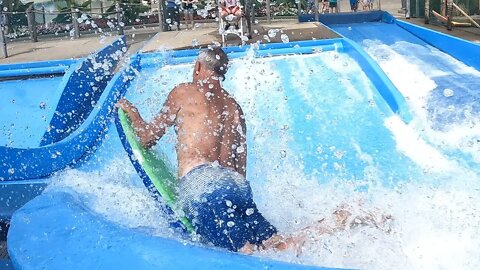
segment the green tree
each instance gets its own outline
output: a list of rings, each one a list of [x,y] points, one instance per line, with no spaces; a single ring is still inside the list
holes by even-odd
[[[60,23],[65,24],[72,23],[71,9],[73,8],[77,9],[81,12],[88,12],[92,9],[90,9],[91,4],[91,0],[88,0],[82,3],[81,4],[74,0],[59,1],[57,0],[55,3],[56,8],[60,14],[52,20],[55,23]]]
[[[141,13],[143,13],[151,9],[150,8],[150,7],[143,4],[141,0],[117,0],[113,2],[116,3],[114,4],[119,3],[120,7],[122,8],[123,14],[123,21],[128,25],[132,25],[135,20],[139,19]],[[114,5],[108,9],[107,12],[115,12],[115,5]]]
[[[19,12],[16,14],[7,14],[7,19],[9,27],[10,32],[22,26],[26,26],[27,24],[27,18],[25,14],[26,10],[33,4],[33,2],[23,3],[19,0],[3,0],[3,2],[2,9],[8,12]]]

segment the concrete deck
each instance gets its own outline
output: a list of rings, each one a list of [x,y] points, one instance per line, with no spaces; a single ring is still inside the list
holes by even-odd
[[[0,59],[0,64],[16,63],[21,62],[29,62],[38,61],[84,57],[89,54],[96,51],[109,44],[117,37],[112,36],[110,37],[105,37],[101,38],[97,37],[91,37],[76,39],[61,39],[39,40],[39,42],[34,43],[28,40],[13,42],[7,44],[7,49],[9,57],[5,59]]]
[[[75,41],[67,37],[39,37],[40,41],[36,43],[26,40],[10,42],[7,47],[10,58],[0,60],[0,64],[84,57],[101,48],[116,38],[115,33],[98,35],[85,35]],[[221,37],[218,33],[217,23],[198,23],[194,30],[188,30],[164,32],[159,32],[159,27],[139,27],[125,31],[129,48],[127,54],[133,54],[139,50],[148,52],[165,49],[179,49],[197,47],[204,47],[210,44],[221,42]],[[280,38],[282,33],[286,34],[291,41],[331,38],[336,37],[335,33],[316,23],[298,23],[296,19],[283,19],[273,18],[272,23],[268,25],[265,20],[260,20],[259,24],[253,26],[252,39],[248,43],[260,42],[264,43],[273,42],[282,42]],[[425,24],[422,18],[405,19],[403,14],[398,13],[400,6],[400,0],[381,0],[381,8],[399,19],[405,20],[409,22],[470,41],[480,43],[480,29],[472,27],[462,28],[455,28],[451,31],[447,31],[446,27],[432,24]],[[345,12],[350,11],[349,0],[339,0],[340,11]],[[229,35],[226,45],[238,45],[242,42],[237,36]],[[279,30],[273,38],[269,36],[269,41],[264,38],[270,29],[275,29]],[[379,8],[377,1],[374,8]]]
[[[253,26],[252,38],[246,42],[247,44],[259,42],[263,43],[276,42],[282,42],[281,38],[281,34],[285,34],[289,37],[289,41],[320,39],[338,37],[338,35],[317,23],[298,23],[297,20],[278,20],[268,24],[263,23]],[[159,33],[148,42],[141,50],[143,52],[149,52],[167,49],[181,49],[195,47],[205,47],[208,45],[222,42],[221,36],[218,32],[218,27],[216,23],[205,23],[192,30],[172,31]],[[229,35],[226,40],[227,45],[239,45],[242,43],[239,37],[233,35]],[[278,30],[274,37],[268,36],[268,31],[271,29]]]

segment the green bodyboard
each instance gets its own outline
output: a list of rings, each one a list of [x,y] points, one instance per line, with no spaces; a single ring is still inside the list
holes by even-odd
[[[143,148],[135,133],[130,120],[124,111],[119,108],[118,111],[118,117],[126,140],[129,144],[132,151],[129,155],[133,155],[136,160],[141,167],[148,178],[160,195],[164,200],[168,207],[170,207],[188,231],[189,232],[194,232],[194,228],[191,222],[184,216],[180,215],[177,204],[177,197],[176,190],[178,181],[174,174],[170,170],[162,158],[153,151]],[[143,178],[145,176],[139,175]]]

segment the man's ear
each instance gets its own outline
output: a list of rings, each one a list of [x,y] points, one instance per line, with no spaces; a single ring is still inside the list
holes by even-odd
[[[199,74],[201,69],[201,64],[198,60],[195,64],[194,70],[195,74]]]

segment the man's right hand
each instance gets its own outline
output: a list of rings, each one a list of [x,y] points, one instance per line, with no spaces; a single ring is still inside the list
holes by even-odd
[[[117,106],[122,109],[126,112],[134,111],[135,113],[136,109],[135,106],[129,101],[127,99],[123,98],[117,102]]]

